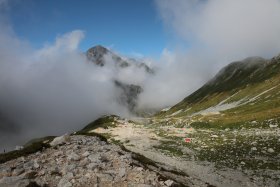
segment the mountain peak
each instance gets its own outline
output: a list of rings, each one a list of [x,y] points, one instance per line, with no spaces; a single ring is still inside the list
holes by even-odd
[[[103,52],[110,51],[108,49],[101,45],[98,45],[94,46],[87,50],[90,51],[94,51]]]
[[[95,46],[87,50],[86,55],[89,60],[94,62],[98,65],[104,66],[102,65],[104,65],[104,61],[103,59],[104,55],[109,54],[107,53],[111,53],[111,51],[110,51],[106,48],[100,45],[96,45],[98,46]]]

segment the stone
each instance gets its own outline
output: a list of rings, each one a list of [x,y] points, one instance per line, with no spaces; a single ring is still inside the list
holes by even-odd
[[[72,148],[75,150],[81,149],[80,148],[80,146],[78,145],[76,145]]]
[[[68,172],[70,173],[67,173],[64,177],[68,179],[72,179],[74,176],[72,172]]]
[[[270,148],[268,148],[267,151],[269,153],[274,153],[275,152],[274,149]]]
[[[121,178],[125,176],[126,174],[126,168],[120,168],[118,174],[119,174],[119,178],[120,176]]]
[[[36,162],[35,161],[33,166],[36,170],[37,169],[41,166]]]
[[[100,178],[101,181],[113,181],[114,178],[109,174],[99,174],[101,173],[95,175]]]
[[[258,149],[256,147],[252,147],[251,149],[252,151],[256,151]]]
[[[83,157],[87,157],[91,154],[87,151],[83,153],[82,155]]]
[[[57,157],[63,155],[63,151],[58,151],[53,154],[56,158]]]
[[[100,157],[97,155],[91,155],[89,156],[88,157],[88,158],[91,162],[100,163]]]
[[[209,137],[214,138],[218,138],[218,136],[216,135],[212,135]]]
[[[71,181],[72,184],[75,184],[76,182],[75,178],[74,180],[73,178]]]
[[[45,175],[46,171],[45,173],[45,170],[42,170],[38,172],[38,176],[42,176]]]
[[[18,169],[14,169],[12,173],[12,176],[17,176],[23,173],[24,173],[25,170],[22,168]]]
[[[56,167],[58,166],[52,166],[51,168],[50,166],[48,173],[52,175],[55,175],[60,173],[58,168]]]
[[[91,164],[87,165],[87,168],[91,170],[93,170],[99,166],[99,164],[95,163],[89,163]]]
[[[28,186],[30,184],[30,180],[22,178],[24,177],[22,176],[16,176],[14,177],[5,177],[1,179],[0,180],[0,186],[3,187],[1,186],[6,187],[17,187]]]
[[[76,169],[77,166],[74,164],[69,164],[71,165],[66,165],[62,170],[62,174],[64,174],[64,176],[67,172],[74,171],[72,170]]]
[[[85,166],[89,164],[89,160],[90,159],[86,158],[81,161],[80,162],[80,166]]]
[[[33,161],[29,161],[29,162],[24,163],[23,167],[26,169],[30,169],[33,168],[34,164],[34,162]]]
[[[58,187],[72,187],[72,183],[70,181],[69,182],[67,178],[63,177],[63,179],[62,177],[58,184]]]
[[[24,178],[29,179],[34,179],[36,176],[37,172],[33,171],[29,171],[23,174]]]
[[[142,171],[144,169],[141,167],[137,167],[136,170],[138,171]]]
[[[169,187],[173,185],[174,182],[172,180],[168,180],[164,182],[165,185]]]
[[[76,161],[80,160],[80,156],[73,152],[69,155],[68,155],[67,159],[71,161]]]
[[[68,134],[58,137],[54,138],[54,139],[50,144],[52,147],[60,145],[66,143],[70,141],[70,136]]]

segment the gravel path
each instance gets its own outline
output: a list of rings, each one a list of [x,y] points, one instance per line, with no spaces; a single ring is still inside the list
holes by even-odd
[[[123,151],[119,146],[100,141],[98,137],[82,136],[70,136],[72,137],[58,139],[52,143],[53,147],[44,150],[28,156],[9,161],[0,165],[0,187],[33,186],[49,186],[68,187],[75,186],[88,187],[98,186],[103,187],[112,186],[116,187],[133,186],[145,187],[154,186],[172,186],[174,182],[166,179],[162,180],[156,172],[134,165],[134,161],[131,156],[131,153]]]

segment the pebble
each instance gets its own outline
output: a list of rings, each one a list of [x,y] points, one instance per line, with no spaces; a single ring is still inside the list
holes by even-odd
[[[70,136],[66,134],[66,135],[61,136],[54,138],[54,140],[49,144],[54,147],[55,146],[61,145],[70,141]]]
[[[87,151],[83,153],[82,156],[85,157],[89,156],[91,154]]]
[[[258,149],[256,147],[252,147],[251,149],[252,151],[256,151]]]
[[[268,148],[267,151],[269,153],[274,153],[275,152],[274,149],[270,148]]]
[[[175,183],[171,180],[168,180],[164,182],[165,185],[169,187],[173,185],[171,184]]]
[[[68,158],[67,159],[71,161],[76,161],[80,160],[80,156],[73,152],[68,156]]]

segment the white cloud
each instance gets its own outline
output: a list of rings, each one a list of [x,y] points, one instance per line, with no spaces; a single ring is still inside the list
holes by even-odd
[[[129,114],[126,108],[117,102],[118,92],[112,80],[119,76],[115,66],[108,66],[100,67],[87,61],[86,56],[76,49],[83,36],[83,31],[76,30],[56,38],[55,42],[41,49],[37,50],[32,49],[27,43],[20,40],[15,36],[4,32],[0,33],[0,86],[1,90],[0,95],[0,115],[4,116],[17,125],[18,132],[14,140],[17,142],[26,141],[32,137],[70,132],[78,130],[101,115],[108,114],[116,114],[126,116]],[[7,145],[13,141],[9,142],[2,140],[3,136],[8,134],[1,132],[0,140]]]
[[[165,23],[173,28],[177,34],[181,36],[186,41],[190,42],[193,47],[205,48],[218,58],[226,56],[228,60],[239,60],[239,59],[257,55],[265,57],[272,57],[280,52],[280,39],[279,35],[280,31],[280,1],[278,0],[221,0],[192,0],[188,1],[182,0],[175,0],[171,1],[167,0],[157,0],[156,3],[161,16]]]

